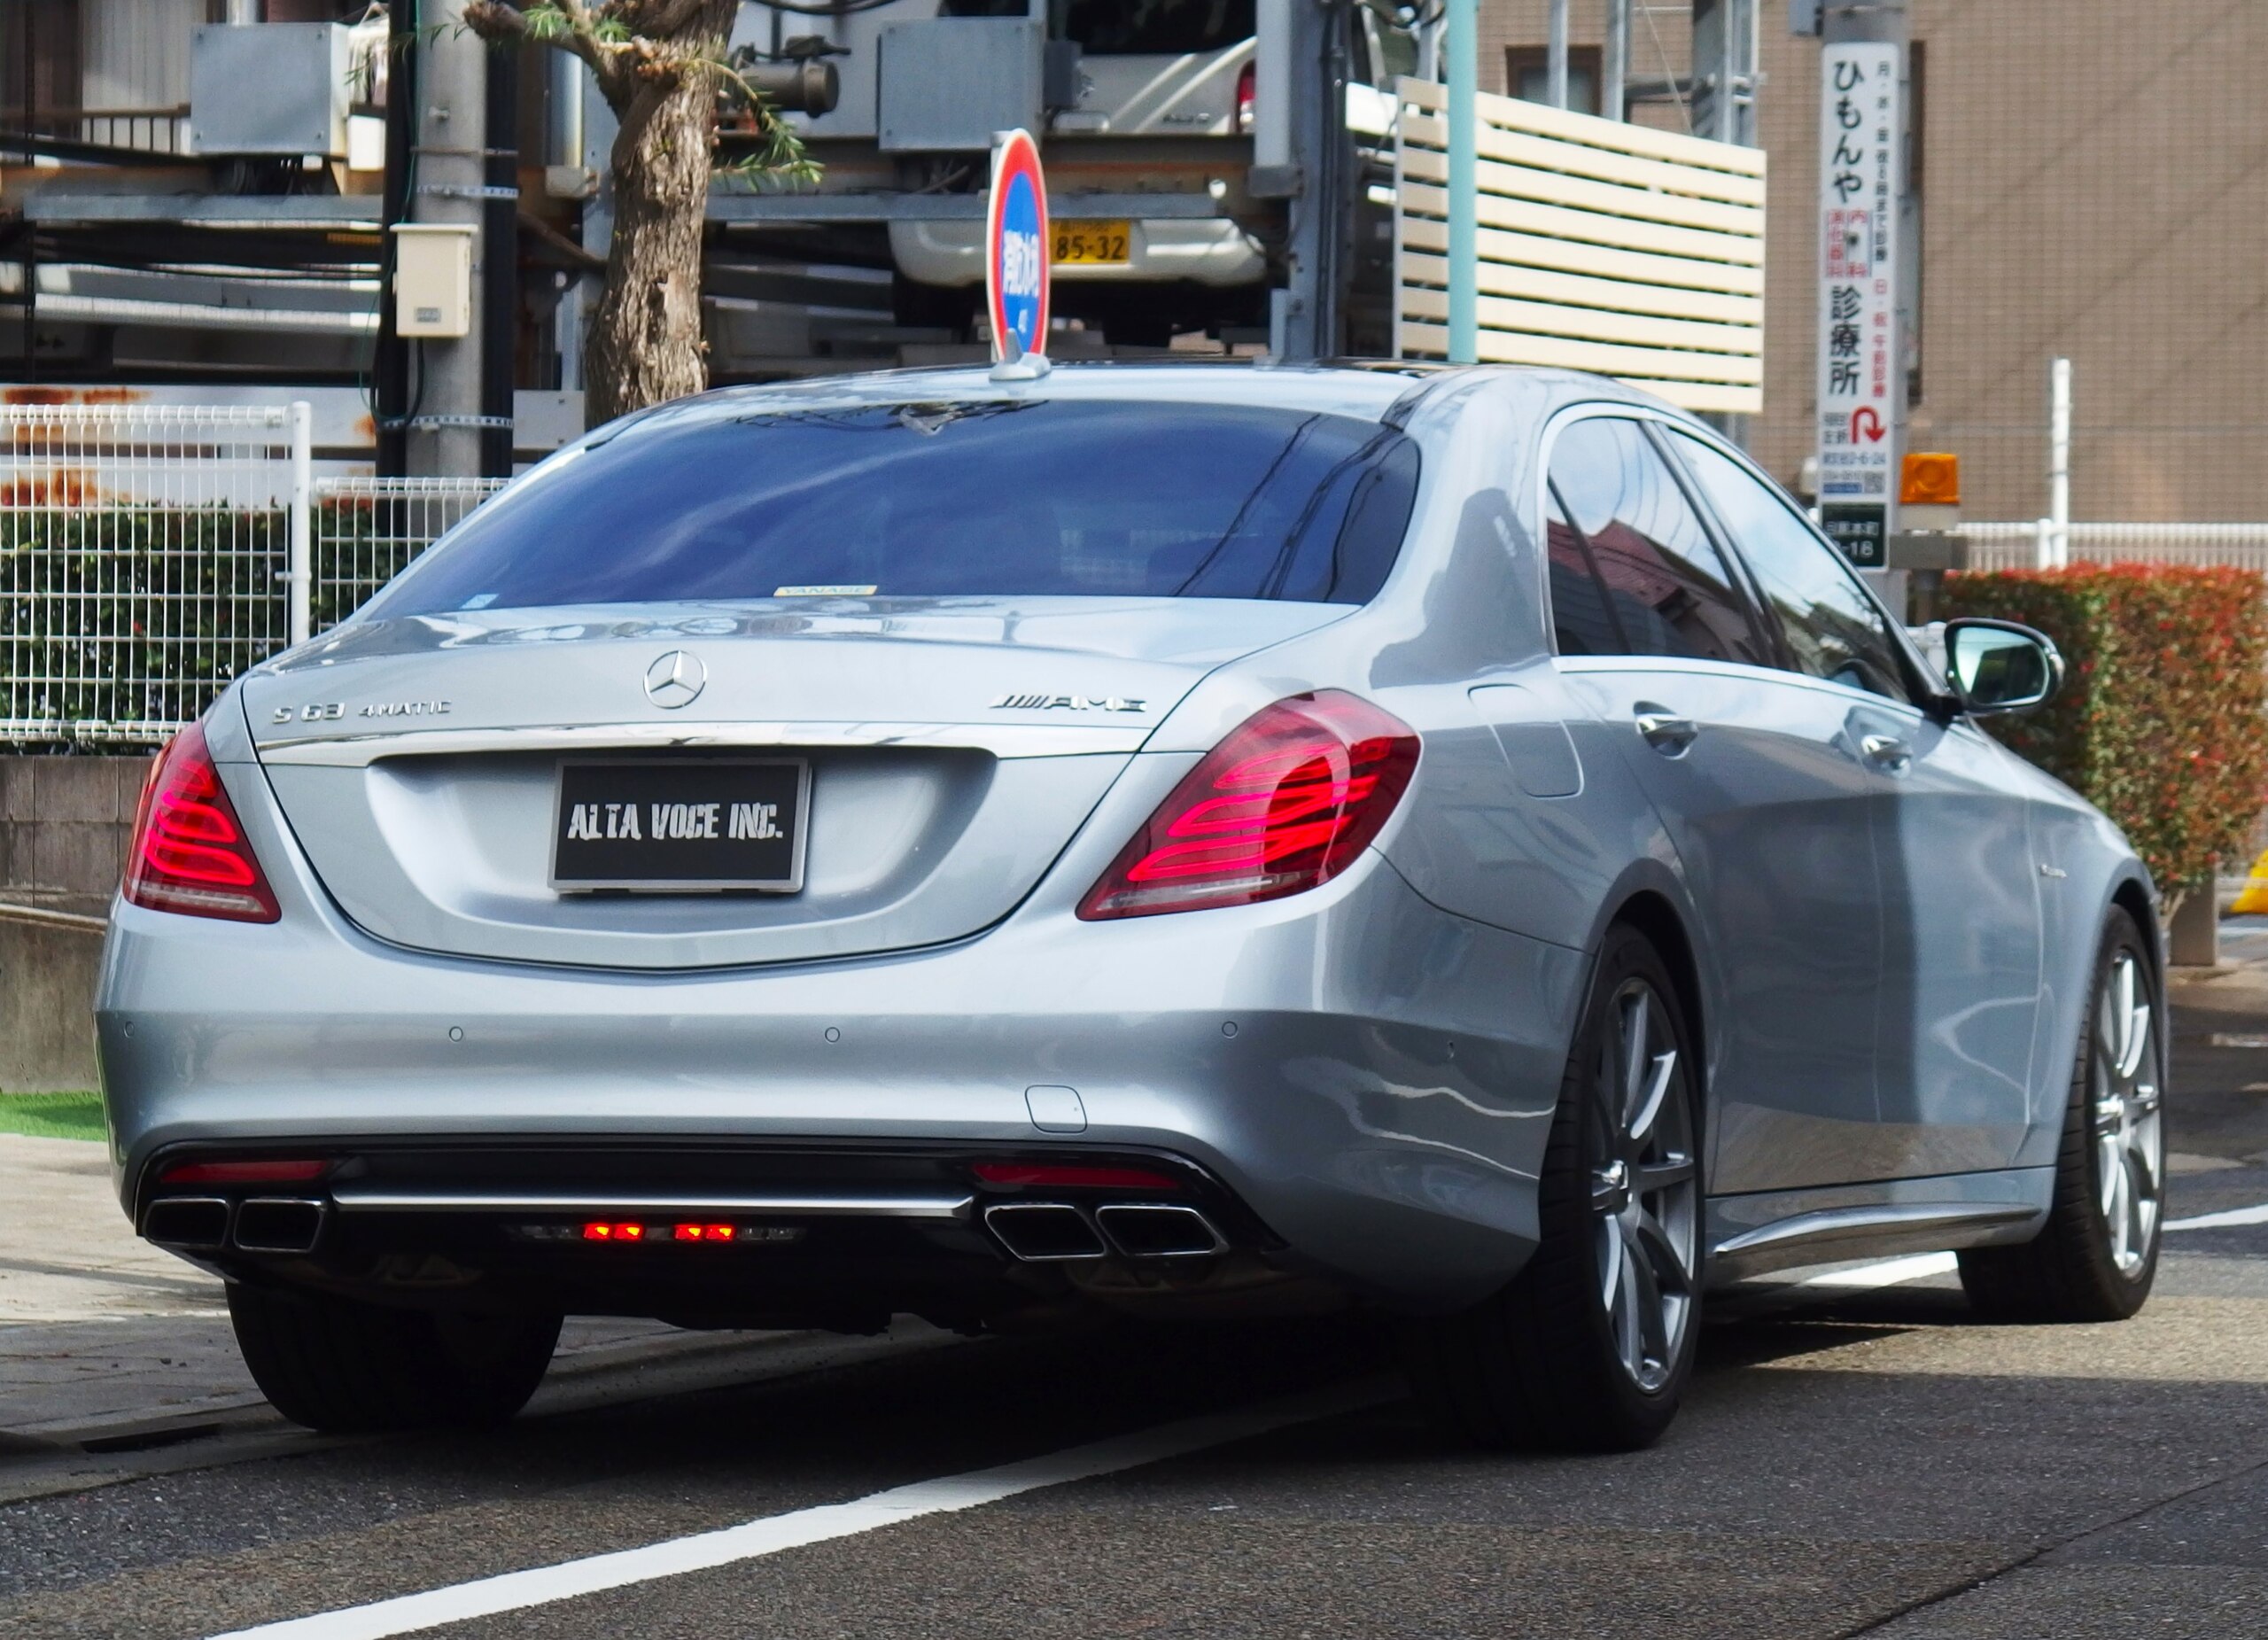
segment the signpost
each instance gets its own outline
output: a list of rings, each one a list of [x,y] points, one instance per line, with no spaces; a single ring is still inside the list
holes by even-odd
[[[1895,521],[1899,435],[1904,421],[1904,370],[1898,331],[1899,222],[1901,200],[1901,47],[1893,42],[1829,40],[1821,47],[1821,230],[1817,406],[1818,497],[1822,526],[1860,567],[1882,568]]]
[[[991,326],[995,379],[1029,379],[1046,373],[1045,352],[1049,321],[1050,245],[1046,195],[1038,152],[1031,135],[1018,128],[997,135],[992,151],[985,252],[987,310]]]

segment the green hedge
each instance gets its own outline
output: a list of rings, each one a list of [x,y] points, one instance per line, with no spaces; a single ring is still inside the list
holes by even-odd
[[[2268,796],[2268,723],[2264,723],[2264,696],[2268,696],[2268,609],[2263,576],[2252,571],[2146,564],[2082,564],[2059,570],[1956,574],[1946,579],[1941,611],[1947,616],[1987,616],[2022,621],[2047,633],[2062,649],[2069,670],[2063,690],[2048,706],[2031,715],[1984,719],[1989,732],[2092,800],[2121,826],[2169,898],[2211,881],[2218,860],[2235,859]]]

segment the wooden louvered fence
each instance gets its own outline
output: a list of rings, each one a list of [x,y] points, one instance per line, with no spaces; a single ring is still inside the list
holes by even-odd
[[[1566,367],[1619,377],[1695,411],[1755,414],[1761,410],[1766,161],[1762,151],[1608,120],[1485,93],[1477,99],[1478,356],[1481,361]],[[1397,345],[1404,358],[1446,358],[1449,335],[1447,89],[1436,82],[1404,79],[1396,85]]]

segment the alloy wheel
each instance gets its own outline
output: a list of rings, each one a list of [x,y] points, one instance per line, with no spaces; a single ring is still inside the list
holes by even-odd
[[[1691,1100],[1667,1007],[1644,978],[1626,980],[1612,999],[1594,1079],[1591,1190],[1601,1297],[1621,1366],[1641,1390],[1652,1394],[1669,1380],[1693,1315],[1697,1271],[1699,1184]]]
[[[2121,949],[2107,970],[2095,1005],[2090,1074],[2098,1203],[2111,1260],[2122,1275],[2132,1276],[2143,1267],[2153,1249],[2161,1220],[2164,1146],[2155,1027],[2155,1012],[2148,978],[2134,952]]]

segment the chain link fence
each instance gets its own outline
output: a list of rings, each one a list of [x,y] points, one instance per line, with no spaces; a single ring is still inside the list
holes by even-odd
[[[494,479],[313,478],[307,407],[0,406],[0,745],[133,746],[154,743],[198,717],[233,679],[270,656],[346,617],[430,543],[501,486]]]

